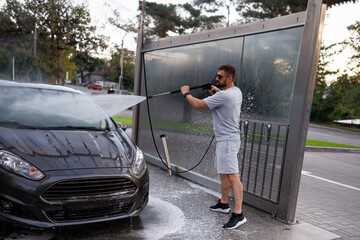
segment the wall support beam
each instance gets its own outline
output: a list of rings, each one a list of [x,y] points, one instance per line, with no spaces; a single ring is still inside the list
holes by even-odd
[[[323,25],[325,17],[326,5],[320,0],[309,0],[306,15],[303,36],[300,51],[299,62],[296,75],[293,102],[290,120],[290,124],[289,137],[286,146],[285,160],[284,162],[278,210],[276,216],[280,220],[290,224],[295,222],[295,214],[300,182],[306,140],[312,100],[315,83],[321,40]]]

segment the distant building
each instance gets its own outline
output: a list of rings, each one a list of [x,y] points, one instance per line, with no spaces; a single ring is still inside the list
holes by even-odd
[[[100,69],[92,72],[83,72],[83,77],[81,73],[81,72],[76,75],[76,83],[80,85],[84,83],[91,82],[95,82],[100,81],[102,82],[107,81],[107,76],[104,69]]]
[[[83,83],[87,82],[86,79],[86,75],[90,72],[83,72],[84,76],[83,77],[81,72],[77,74],[76,77],[76,83],[77,85],[81,85]]]
[[[87,74],[86,77],[87,82],[92,81],[90,82],[102,81],[103,81],[103,82],[108,80],[106,75],[105,73],[105,69],[99,69],[101,70],[97,70],[93,72]]]
[[[105,71],[105,69],[102,69],[91,72],[83,72],[83,78],[79,72],[76,77],[76,84],[81,85],[85,83],[94,82],[101,85],[104,88],[108,88],[112,87],[116,88],[117,87],[117,83],[108,81],[108,76]]]

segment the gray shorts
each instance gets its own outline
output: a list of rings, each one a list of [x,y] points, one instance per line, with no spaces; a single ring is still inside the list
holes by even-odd
[[[240,149],[241,141],[239,140],[228,140],[226,141],[220,141],[216,142],[215,157],[215,163],[217,171],[217,173],[222,174],[230,174],[239,173],[238,158],[238,153]]]

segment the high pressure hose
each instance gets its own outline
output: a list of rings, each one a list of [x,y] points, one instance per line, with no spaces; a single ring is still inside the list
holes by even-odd
[[[142,58],[143,65],[145,92],[146,96],[147,110],[149,121],[150,129],[154,145],[159,158],[164,166],[170,171],[175,174],[179,174],[186,173],[194,169],[195,168],[202,162],[210,148],[215,137],[215,133],[213,136],[208,147],[207,148],[203,156],[198,163],[194,166],[186,170],[182,171],[176,171],[172,170],[171,165],[169,168],[161,156],[156,143],[154,135],[152,123],[150,111],[149,100],[147,84],[146,75],[146,69],[144,57],[144,54],[141,54]]]

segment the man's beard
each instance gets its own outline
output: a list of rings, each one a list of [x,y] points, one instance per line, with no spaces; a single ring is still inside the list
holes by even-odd
[[[221,84],[218,80],[217,82],[216,87],[221,88],[225,87],[226,85],[226,83]]]

